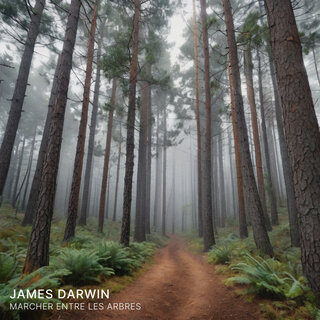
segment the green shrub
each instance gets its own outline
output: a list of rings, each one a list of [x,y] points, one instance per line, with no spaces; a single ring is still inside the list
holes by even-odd
[[[265,260],[261,258],[255,258],[248,254],[246,263],[241,262],[231,267],[231,269],[240,273],[241,275],[229,278],[228,283],[233,282],[242,284],[246,284],[250,286],[250,291],[260,296],[267,297],[284,299],[287,298],[293,299],[301,296],[304,294],[305,288],[301,282],[296,279],[288,272],[279,271],[281,268],[281,263],[273,259]]]
[[[108,276],[114,274],[113,268],[107,268],[99,263],[99,257],[96,252],[85,250],[84,249],[80,250],[71,249],[67,248],[62,251],[58,257],[56,262],[61,262],[63,268],[68,270],[71,272],[66,276],[64,278],[64,282],[68,284],[75,285],[85,285],[100,282],[98,275]]]
[[[226,245],[222,245],[220,246],[214,246],[210,251],[208,254],[207,259],[208,262],[214,264],[228,264],[231,262],[232,256],[232,249],[230,246]]]
[[[112,268],[116,275],[123,275],[131,273],[138,265],[139,267],[139,262],[131,258],[129,253],[129,249],[125,248],[121,245],[117,243],[110,241],[103,241],[99,246],[96,253],[100,264],[105,267]]]

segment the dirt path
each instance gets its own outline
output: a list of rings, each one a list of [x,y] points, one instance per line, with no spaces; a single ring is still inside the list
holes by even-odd
[[[118,294],[110,294],[110,300],[105,303],[141,303],[141,311],[110,311],[110,310],[83,312],[69,314],[66,318],[60,315],[59,319],[94,319],[103,320],[110,319],[141,320],[145,319],[164,320],[212,319],[217,320],[221,319],[226,320],[244,320],[259,319],[257,306],[246,302],[241,298],[235,297],[233,289],[229,288],[222,284],[223,277],[215,273],[213,268],[207,264],[201,256],[189,253],[183,240],[177,237],[172,237],[170,244],[158,252],[155,257],[155,263],[147,272]]]

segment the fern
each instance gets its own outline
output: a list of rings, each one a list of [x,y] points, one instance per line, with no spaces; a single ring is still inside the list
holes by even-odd
[[[137,261],[129,257],[129,250],[121,245],[111,241],[105,241],[100,244],[98,249],[96,253],[97,253],[99,263],[103,266],[109,268],[113,268],[115,275],[122,275],[131,273],[132,270],[137,267]]]
[[[8,254],[4,253],[0,253],[0,283],[5,283],[9,280],[11,279],[11,278],[14,274],[17,268],[17,263],[16,259]]]
[[[273,259],[264,260],[260,258],[255,258],[249,254],[246,255],[247,261],[246,263],[242,262],[234,265],[231,269],[240,273],[239,276],[229,278],[227,282],[231,282],[250,285],[250,291],[264,297],[280,298],[281,299],[290,298],[290,299],[299,297],[303,295],[305,289],[301,282],[292,276],[291,273],[279,271],[281,263]]]
[[[58,257],[56,263],[62,263],[62,267],[70,271],[70,273],[64,277],[65,283],[73,285],[83,285],[100,282],[98,275],[108,276],[114,274],[113,269],[105,267],[99,263],[99,259],[98,255],[94,251],[69,249],[64,249]]]
[[[69,271],[65,269],[55,269],[47,266],[39,269],[30,274],[20,277],[16,277],[12,279],[5,284],[4,283],[0,284],[0,308],[1,312],[9,312],[13,319],[19,319],[19,311],[9,311],[10,303],[27,303],[33,302],[37,303],[56,302],[59,300],[55,299],[40,299],[36,298],[32,299],[28,299],[21,297],[13,299],[9,297],[13,294],[13,289],[18,289],[22,290],[26,294],[27,290],[31,291],[35,289],[50,289],[55,288],[59,286],[61,282],[63,277],[69,274]]]
[[[223,245],[219,246],[214,246],[210,252],[209,251],[207,259],[209,263],[218,264],[228,264],[231,262],[232,256],[232,249],[230,246],[226,245]]]

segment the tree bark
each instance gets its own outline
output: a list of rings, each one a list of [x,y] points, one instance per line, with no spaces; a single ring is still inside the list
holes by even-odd
[[[118,152],[117,167],[116,180],[115,193],[114,204],[113,221],[116,221],[117,208],[118,192],[119,184],[120,166],[121,156],[122,138],[122,124],[120,120],[120,124],[119,143]]]
[[[12,197],[12,193],[13,189],[14,179],[16,171],[17,162],[19,153],[19,143],[20,138],[18,136],[15,143],[15,150],[14,154],[13,159],[10,165],[10,170],[8,175],[9,179],[10,180],[7,179],[5,190],[6,192],[6,198],[9,202]]]
[[[151,185],[152,163],[152,114],[151,87],[152,89],[150,82],[147,88],[148,92],[148,107],[147,114],[148,112],[147,139],[147,161],[146,184],[146,195],[145,224],[145,228],[146,234],[150,234],[151,232],[150,225],[151,203]],[[148,76],[152,77],[151,76],[151,66],[149,63],[147,66],[147,70]]]
[[[72,0],[70,5],[69,14],[67,22],[66,32],[61,57],[61,67],[59,73],[59,80],[56,97],[53,109],[49,132],[49,139],[45,157],[43,170],[41,178],[41,183],[35,218],[33,222],[29,245],[23,271],[23,273],[30,273],[41,267],[49,264],[49,248],[50,230],[53,213],[55,193],[61,146],[64,120],[70,76],[72,65],[72,58],[76,38],[81,2],[80,0]]]
[[[134,7],[135,5],[133,24],[133,34],[132,55],[130,69],[129,99],[128,107],[127,128],[126,153],[125,177],[124,182],[123,211],[122,224],[121,232],[120,243],[126,246],[129,246],[130,240],[130,223],[132,195],[132,181],[134,165],[134,131],[135,119],[136,97],[137,70],[138,62],[138,53],[139,31],[140,16],[141,4],[141,0],[134,0]]]
[[[258,188],[261,202],[265,219],[266,226],[268,231],[271,231],[272,229],[270,221],[267,210],[264,183],[263,170],[260,141],[259,135],[257,113],[256,108],[255,95],[253,85],[253,66],[252,59],[251,46],[248,42],[244,55],[244,68],[247,87],[247,94],[249,102],[251,114],[251,119],[253,135],[254,147],[256,164],[257,178]]]
[[[212,190],[211,179],[212,175],[211,160],[211,103],[210,80],[209,46],[208,41],[208,30],[207,21],[206,4],[206,0],[200,0],[201,8],[201,16],[203,31],[203,39],[204,61],[204,72],[205,94],[206,125],[205,136],[205,156],[206,154],[205,163],[205,172],[204,179],[205,177],[204,185],[205,187],[202,191],[204,194],[203,215],[203,224],[204,246],[204,251],[208,251],[215,243],[213,228],[212,217]]]
[[[44,0],[37,0],[34,7],[31,12],[31,20],[20,65],[17,79],[11,103],[9,115],[0,151],[0,198],[2,195],[10,164],[11,156],[17,132],[21,116],[23,104],[26,92],[28,81],[36,40],[38,36],[42,16],[46,1]]]
[[[16,205],[17,195],[18,189],[18,185],[20,178],[22,165],[23,155],[24,157],[25,142],[25,138],[24,136],[21,149],[19,157],[17,172],[15,181],[13,191],[11,202],[12,207],[15,207]]]
[[[147,181],[146,177],[147,165],[147,153],[148,131],[148,119],[149,97],[149,83],[145,81],[141,81],[141,97],[140,120],[139,145],[138,159],[137,180],[136,205],[135,230],[134,237],[135,241],[142,242],[146,240],[146,231],[145,233],[146,225],[146,185]]]
[[[82,109],[77,142],[72,181],[69,201],[67,221],[63,241],[67,242],[75,236],[76,220],[78,215],[79,201],[80,190],[81,184],[84,153],[88,116],[88,110],[90,99],[90,91],[92,79],[93,60],[96,28],[96,23],[98,12],[98,0],[95,0],[94,8],[91,25],[88,47],[86,73],[84,88]]]
[[[106,17],[102,21],[100,28],[100,38],[98,44],[97,54],[97,58],[96,65],[97,63],[96,73],[95,86],[94,91],[94,95],[92,107],[89,138],[88,143],[88,147],[84,180],[82,203],[78,225],[86,225],[87,213],[89,209],[89,202],[90,190],[91,178],[92,166],[94,150],[94,143],[97,124],[97,117],[99,105],[100,88],[101,78],[101,62],[102,44],[104,36],[104,30],[106,21]]]
[[[160,144],[159,134],[160,120],[159,110],[157,110],[157,120],[156,141],[156,171],[155,184],[154,205],[154,215],[153,224],[155,229],[157,229],[159,212],[161,204],[161,192],[160,192],[162,180],[161,182],[161,171],[162,165],[161,161],[162,157],[161,153]]]
[[[239,146],[241,158],[242,174],[243,180],[244,194],[246,197],[246,203],[247,209],[250,215],[253,229],[253,235],[257,248],[268,255],[273,256],[273,251],[266,228],[260,199],[255,179],[250,155],[247,130],[246,126],[241,89],[241,83],[236,42],[235,37],[233,19],[231,6],[229,0],[222,0],[224,10],[229,50],[229,55],[231,70],[231,83],[234,99],[234,106],[236,118],[236,127],[239,140]]]
[[[116,98],[117,82],[115,78],[113,81],[112,91],[111,102],[110,104],[111,108],[109,112],[107,133],[106,144],[104,159],[104,163],[102,180],[101,189],[100,199],[99,214],[98,228],[98,232],[102,233],[103,231],[104,218],[105,214],[106,196],[108,177],[109,166],[110,154],[112,134],[113,118]]]
[[[198,54],[198,45],[197,26],[196,11],[195,0],[193,0],[193,31],[194,43],[195,65],[195,80],[196,102],[196,114],[197,136],[197,172],[198,206],[198,233],[199,237],[203,237],[203,223],[202,210],[202,206],[201,199],[202,201],[201,189],[202,185],[201,178],[201,138],[200,117],[200,113],[199,90],[199,77]]]
[[[290,0],[265,0],[266,9],[270,28],[270,36],[276,71],[279,92],[282,104],[282,112],[291,168],[293,175],[294,187],[300,226],[300,234],[303,270],[317,299],[318,306],[320,306],[320,274],[319,270],[320,252],[320,147],[320,133],[307,75],[303,60],[302,49],[294,14]]]
[[[221,133],[217,138],[218,139],[218,143],[219,153],[218,151],[219,158],[218,156],[219,164],[219,182],[220,180],[219,186],[221,198],[221,227],[225,227],[226,219],[226,206],[225,189],[224,178],[225,180],[224,174],[223,155],[222,135]]]
[[[167,118],[166,105],[165,103],[164,110],[164,116],[163,120],[164,122],[163,127],[164,132],[163,145],[163,186],[162,194],[163,192],[162,199],[162,235],[165,236],[166,234],[166,180],[167,160]]]
[[[32,224],[39,194],[40,190],[40,186],[41,178],[46,150],[48,144],[50,123],[52,115],[53,107],[57,93],[58,82],[58,78],[59,74],[61,57],[59,56],[55,72],[51,91],[49,101],[46,119],[44,128],[41,142],[39,150],[37,163],[31,187],[27,206],[22,225],[27,225]]]
[[[239,140],[237,125],[236,113],[235,106],[235,96],[233,88],[232,73],[231,67],[229,63],[228,67],[228,71],[230,87],[231,101],[232,119],[232,123],[234,139],[235,157],[236,163],[237,185],[238,197],[238,201],[239,213],[238,211],[239,219],[239,234],[241,239],[248,237],[248,233],[246,217],[245,209],[244,194],[243,180],[242,173],[241,158]]]
[[[279,139],[280,149],[282,160],[285,183],[286,192],[287,196],[287,204],[289,220],[291,245],[295,247],[300,247],[300,242],[298,216],[296,202],[295,198],[293,181],[293,177],[290,165],[289,157],[284,130],[280,100],[277,84],[275,70],[274,62],[272,57],[272,53],[268,50],[270,70],[274,94],[275,104],[275,110],[278,132]]]
[[[258,64],[258,71],[259,93],[260,102],[261,120],[262,135],[264,148],[265,157],[266,161],[267,173],[268,192],[271,210],[271,221],[272,225],[278,225],[279,223],[278,217],[277,206],[276,195],[275,197],[273,182],[271,176],[271,171],[270,156],[268,144],[267,132],[265,119],[264,96],[263,94],[262,77],[261,60],[259,50],[257,50]]]
[[[25,211],[26,207],[25,208],[26,202],[26,200],[29,183],[31,173],[33,158],[35,143],[36,136],[37,132],[37,125],[35,128],[34,135],[32,141],[30,150],[30,154],[27,168],[28,175],[27,173],[26,185],[25,187],[23,199],[21,208],[22,208],[23,211]]]

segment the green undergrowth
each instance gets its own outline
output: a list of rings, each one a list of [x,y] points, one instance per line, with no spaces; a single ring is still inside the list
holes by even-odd
[[[320,311],[316,307],[314,295],[309,288],[307,282],[302,273],[301,258],[300,248],[294,248],[290,246],[290,241],[289,226],[285,212],[282,208],[280,212],[280,225],[275,227],[269,234],[274,250],[275,256],[272,258],[265,256],[256,249],[251,230],[249,238],[243,239],[238,238],[236,227],[219,228],[216,237],[216,245],[206,254],[208,263],[216,265],[215,269],[218,274],[223,274],[228,278],[224,281],[225,285],[235,287],[235,294],[244,296],[249,301],[255,301],[260,307],[263,319],[275,319],[279,320],[286,319],[315,319],[320,320]],[[196,238],[196,234],[192,233],[185,233],[184,235],[188,241],[190,251],[200,253],[203,249],[203,243],[202,239]]]
[[[29,299],[19,298],[15,300],[10,299],[14,289],[18,288],[24,290],[65,288],[71,289],[81,287],[90,286],[90,288],[106,288],[113,292],[117,292],[138,276],[151,264],[153,255],[157,249],[167,243],[167,239],[155,233],[148,235],[148,241],[140,243],[132,242],[129,248],[119,244],[121,223],[117,222],[106,221],[104,227],[104,233],[97,234],[97,220],[88,218],[88,226],[76,228],[76,236],[68,243],[62,243],[65,220],[54,219],[52,224],[50,240],[50,265],[39,269],[31,274],[21,277],[21,273],[26,255],[31,228],[30,226],[25,227],[21,225],[22,215],[16,215],[13,209],[8,206],[1,206],[0,211],[0,315],[5,313],[6,319],[19,319],[19,312],[8,311],[9,303],[40,302],[36,299]],[[41,302],[49,302],[41,299]]]

